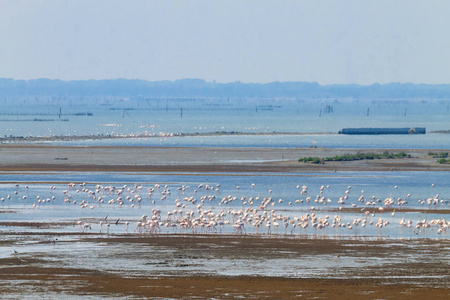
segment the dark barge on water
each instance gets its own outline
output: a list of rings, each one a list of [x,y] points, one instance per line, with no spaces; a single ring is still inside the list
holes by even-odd
[[[417,127],[413,128],[344,128],[337,133],[342,134],[365,135],[369,135],[392,134],[425,134],[426,132],[426,128],[420,127]]]

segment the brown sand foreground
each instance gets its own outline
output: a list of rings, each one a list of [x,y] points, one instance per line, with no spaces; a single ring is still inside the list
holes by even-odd
[[[208,298],[225,299],[240,298],[263,299],[323,298],[328,299],[417,299],[422,296],[431,299],[448,299],[450,295],[449,250],[450,244],[448,240],[431,240],[427,239],[394,241],[384,240],[339,240],[335,239],[245,236],[181,235],[136,236],[130,235],[109,236],[94,234],[76,234],[65,240],[63,235],[55,236],[25,234],[21,238],[30,241],[39,241],[40,251],[28,254],[25,249],[7,258],[0,259],[0,295],[2,299],[15,298],[25,294],[34,295],[34,299],[51,295],[69,298],[79,296],[114,298],[185,298],[204,299]],[[255,275],[230,275],[216,274],[214,269],[207,266],[219,265],[225,261],[228,269],[238,268],[244,265],[251,269],[253,265]],[[278,259],[298,268],[300,276],[273,276],[273,265]],[[4,247],[13,245],[17,236],[6,235],[0,245]],[[66,248],[72,247],[73,251],[60,251],[62,243]],[[324,276],[320,271],[325,268],[328,273]],[[86,250],[82,245],[91,245]],[[98,249],[91,247],[96,244]]]
[[[427,156],[428,151],[438,152],[450,150],[436,150],[360,149],[293,148],[226,148],[204,147],[136,147],[95,146],[91,147],[71,147],[30,144],[16,145],[0,145],[0,171],[116,171],[139,172],[295,172],[346,171],[450,171],[450,164],[438,164],[437,159]],[[413,158],[397,159],[384,159],[343,162],[327,162],[323,164],[299,163],[298,159],[304,157],[323,157],[364,152],[381,153],[385,151],[394,152],[404,151],[411,154]]]

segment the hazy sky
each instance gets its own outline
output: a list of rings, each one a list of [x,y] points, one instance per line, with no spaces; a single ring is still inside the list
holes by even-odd
[[[188,78],[200,78],[208,81],[229,82],[315,81],[321,84],[344,83],[370,84],[378,82],[450,83],[450,1],[350,0],[275,1],[213,0],[198,1],[92,0],[61,1],[55,0],[0,0],[0,77],[19,79],[47,78],[70,80],[125,78],[155,81]]]

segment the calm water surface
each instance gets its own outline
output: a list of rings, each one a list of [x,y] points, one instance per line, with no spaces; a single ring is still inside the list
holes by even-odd
[[[181,214],[193,210],[198,218],[198,205],[203,201],[202,210],[210,210],[216,214],[225,211],[228,222],[233,222],[232,211],[259,208],[261,200],[249,204],[250,197],[272,198],[274,204],[266,208],[267,213],[281,215],[293,219],[302,215],[315,213],[320,217],[340,215],[346,224],[364,216],[362,209],[370,210],[370,219],[376,223],[380,218],[391,223],[381,230],[375,226],[318,230],[311,227],[304,229],[280,226],[270,229],[284,235],[291,232],[295,234],[355,235],[403,237],[429,236],[441,237],[433,227],[425,234],[401,227],[398,221],[404,217],[414,222],[448,217],[444,214],[398,213],[394,215],[377,211],[386,198],[407,199],[406,208],[448,210],[450,173],[446,172],[365,172],[250,174],[215,174],[208,176],[202,174],[136,173],[0,173],[1,221],[28,222],[62,222],[67,225],[45,229],[57,231],[76,231],[80,229],[73,225],[76,221],[90,222],[93,231],[99,231],[99,221],[108,216],[109,223],[121,219],[120,226],[110,226],[110,233],[125,233],[124,221],[130,221],[130,232],[134,231],[135,223],[144,214],[152,216],[152,209],[161,209],[162,220],[167,217],[167,213],[176,209],[182,210]],[[51,142],[58,145],[185,146],[260,147],[309,147],[354,148],[449,149],[450,134],[434,133],[429,131],[450,129],[450,103],[442,100],[412,100],[390,101],[335,99],[157,99],[132,98],[111,99],[105,97],[76,99],[55,98],[3,99],[0,117],[0,130],[6,136],[91,135],[118,135],[176,133],[208,133],[217,131],[258,133],[291,132],[299,135],[212,136],[136,138],[64,142]],[[393,135],[361,136],[337,135],[338,130],[348,127],[426,127],[427,135]],[[110,185],[130,191],[124,193],[124,205],[108,204],[109,200],[117,198],[117,194],[108,194],[97,190],[97,185],[106,186]],[[329,211],[340,207],[347,208],[353,205],[361,211],[353,212]],[[1,227],[1,230],[40,230],[35,228],[18,227]],[[322,186],[326,187],[319,197],[325,197],[327,204],[315,202]],[[436,198],[440,201],[435,205],[419,204],[431,198]],[[156,183],[162,185],[149,198],[147,189],[154,188]],[[200,184],[215,187],[208,191],[198,188]],[[299,193],[303,185],[308,186],[308,195]],[[77,187],[67,192],[69,182],[75,182]],[[344,205],[338,203],[339,198],[348,195]],[[255,231],[249,224],[245,226],[249,234]],[[371,207],[365,203],[373,199],[377,204]],[[196,199],[195,204],[184,200],[186,197]],[[183,194],[177,188],[190,186]],[[221,230],[232,233],[231,225]],[[181,209],[175,206],[178,202],[186,206]],[[260,233],[268,232],[267,227],[261,227]],[[163,194],[165,184],[171,192]],[[140,203],[136,202],[136,195],[143,197]],[[221,204],[223,197],[233,199]],[[84,208],[79,207],[83,200],[88,205]],[[135,189],[134,183],[143,187],[139,190]],[[98,199],[101,195],[105,199],[102,204]],[[95,197],[85,191],[95,191]],[[63,201],[70,194],[70,201]],[[85,181],[86,187],[78,186]]]
[[[310,227],[305,229],[293,228],[291,222],[285,229],[282,221],[277,229],[271,227],[272,233],[287,234],[323,234],[331,237],[351,235],[397,237],[445,237],[448,233],[438,234],[436,228],[432,228],[425,233],[418,234],[411,228],[404,228],[398,223],[403,217],[407,220],[412,219],[414,227],[417,221],[443,218],[448,219],[448,215],[438,213],[449,209],[450,179],[448,172],[357,172],[250,174],[238,175],[223,173],[206,176],[202,174],[173,174],[169,173],[155,174],[115,173],[38,173],[25,174],[0,174],[0,189],[2,216],[2,222],[14,222],[65,223],[65,226],[58,226],[45,230],[58,231],[79,231],[79,227],[74,226],[75,222],[83,220],[91,225],[94,231],[99,231],[99,221],[108,216],[108,222],[113,224],[120,218],[119,225],[111,225],[110,233],[126,233],[124,221],[130,221],[129,232],[134,232],[136,222],[144,215],[153,216],[153,209],[161,210],[161,221],[166,221],[168,212],[177,210],[178,220],[193,210],[195,217],[200,217],[200,212],[210,211],[217,215],[221,212],[225,213],[223,220],[229,221],[230,225],[220,228],[225,233],[233,233],[233,212],[250,208],[259,210],[260,215],[265,210],[270,215],[274,213],[291,219],[313,213],[320,217],[329,216],[331,221],[336,215],[340,216],[345,224],[353,222],[355,218],[367,219],[376,223],[380,218],[391,223],[383,229],[368,225],[364,228],[356,226],[351,230],[344,228],[328,228],[321,230]],[[393,198],[395,203],[389,207],[402,208],[421,209],[424,213],[417,212],[381,213],[379,207],[385,207],[384,202],[386,198]],[[107,202],[118,197],[117,189],[122,189],[123,205]],[[273,198],[272,204],[263,210],[260,206],[263,198]],[[440,199],[437,203],[430,205],[418,202],[431,198]],[[350,212],[338,211],[338,207],[345,208],[355,207],[359,209]],[[28,229],[4,227],[1,230],[23,230],[40,231],[34,228]],[[250,223],[245,225],[247,233],[255,233],[255,229]],[[116,192],[108,192],[102,187],[115,186]],[[405,199],[408,203],[399,207],[398,198]],[[315,201],[319,197],[325,197],[327,203]],[[301,194],[302,186],[307,186],[307,194]],[[259,233],[268,233],[268,228],[262,227]],[[339,199],[348,195],[344,203],[338,203]],[[261,198],[250,204],[250,197]],[[68,183],[77,182],[73,188],[69,188]],[[369,211],[370,215],[366,216],[361,209]],[[210,190],[205,190],[206,184],[214,188]],[[376,205],[368,205],[367,202],[373,200]],[[168,232],[179,232],[175,227]],[[81,208],[81,203],[86,203],[86,208]],[[176,207],[177,202],[185,206]],[[427,213],[428,209],[433,209],[433,213]],[[39,198],[46,201],[39,204]],[[230,200],[223,203],[224,197]],[[163,226],[161,232],[167,232]],[[137,201],[138,195],[143,200]]]
[[[450,129],[450,105],[448,101],[438,100],[394,100],[390,101],[333,99],[192,99],[177,100],[125,98],[112,100],[107,98],[79,99],[42,99],[5,99],[0,114],[0,130],[8,136],[89,135],[116,135],[178,133],[206,133],[220,131],[230,131],[257,133],[290,132],[308,134],[303,136],[233,136],[137,139],[76,142],[70,144],[85,145],[107,144],[112,145],[179,146],[274,147],[304,147],[315,146],[349,148],[422,148],[446,149],[450,144],[450,134],[431,134],[430,131]],[[349,127],[426,127],[428,134],[424,135],[380,136],[355,136],[337,135],[338,130]],[[332,135],[321,135],[324,133],[332,133]]]

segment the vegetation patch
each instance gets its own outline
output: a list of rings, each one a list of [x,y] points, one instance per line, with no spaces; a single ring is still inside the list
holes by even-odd
[[[450,164],[450,159],[441,158],[441,159],[437,161],[439,164]]]
[[[371,153],[343,154],[345,155],[338,156],[321,158],[317,157],[309,157],[301,158],[297,161],[308,163],[317,163],[315,164],[323,163],[331,161],[348,161],[363,160],[384,159],[405,158],[409,158],[412,156],[404,152],[393,153],[386,151],[381,154]]]
[[[430,156],[434,158],[447,158],[448,156],[448,152],[428,152],[428,156]]]
[[[440,158],[437,162],[440,164],[448,164],[450,163],[450,159],[446,159],[448,156],[448,152],[428,152],[428,156],[430,156],[434,158]]]

